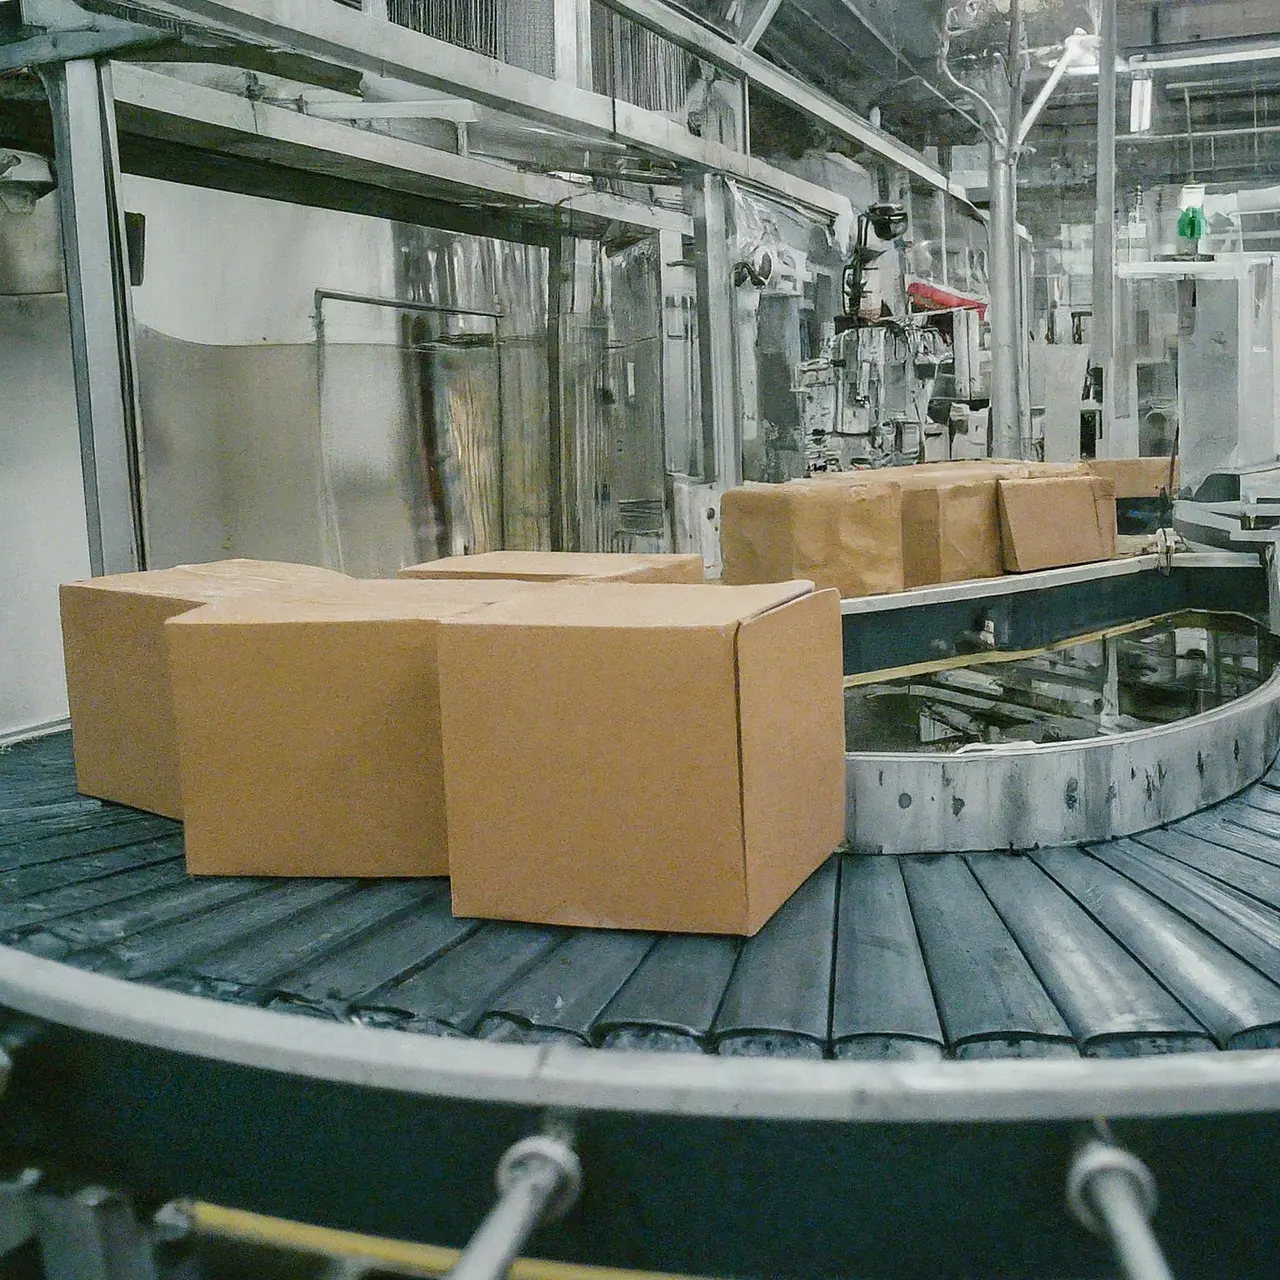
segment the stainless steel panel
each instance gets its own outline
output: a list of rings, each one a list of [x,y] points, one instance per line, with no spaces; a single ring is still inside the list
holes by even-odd
[[[1233,794],[1265,773],[1280,748],[1280,677],[1277,673],[1253,693],[1205,714],[1158,728],[1064,744],[1007,745],[940,756],[899,753],[847,753],[847,836],[853,849],[875,853],[956,852],[1056,846],[1133,834],[1184,816]]]

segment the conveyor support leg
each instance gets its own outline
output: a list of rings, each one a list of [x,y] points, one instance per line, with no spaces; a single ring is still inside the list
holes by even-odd
[[[527,1138],[510,1147],[499,1162],[496,1177],[500,1197],[462,1253],[458,1262],[449,1274],[451,1280],[502,1280],[536,1226],[564,1215],[576,1201],[580,1187],[581,1173],[578,1157],[564,1136],[547,1134]]]
[[[149,1240],[136,1219],[127,1198],[101,1187],[86,1187],[67,1196],[37,1191],[33,1198],[34,1215],[46,1280],[157,1280],[157,1271]]]
[[[1149,1168],[1137,1157],[1110,1142],[1093,1138],[1081,1145],[1067,1173],[1067,1199],[1072,1212],[1083,1225],[1109,1242],[1125,1280],[1172,1280],[1172,1276],[1150,1224],[1156,1205],[1156,1186]]]

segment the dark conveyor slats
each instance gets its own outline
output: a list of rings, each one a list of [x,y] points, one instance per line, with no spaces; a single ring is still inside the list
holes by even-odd
[[[1195,836],[1209,843],[1244,854],[1274,866],[1280,866],[1280,840],[1241,826],[1227,820],[1218,809],[1209,812],[1193,815],[1181,821],[1176,828],[1178,832]]]
[[[363,1022],[430,1034],[469,1036],[486,1014],[490,1002],[565,939],[565,930],[497,922],[485,924],[417,973],[356,1004],[356,1011]]]
[[[1152,859],[1137,842],[1119,841],[1093,849],[1094,856],[1137,883],[1173,909],[1196,924],[1268,978],[1280,985],[1280,913],[1242,892],[1172,858]]]
[[[1273,907],[1280,907],[1280,868],[1243,853],[1203,840],[1198,836],[1177,830],[1154,830],[1133,838],[1135,842],[1242,890]]]
[[[1027,858],[995,854],[969,858],[971,869],[1069,1025],[1083,1053],[1090,1056],[1131,1056],[1214,1048],[1213,1040],[1179,1003],[1069,895]]]
[[[453,918],[445,882],[432,880],[416,906],[384,917],[361,936],[317,962],[295,970],[275,983],[273,1005],[288,1010],[341,1020],[363,998],[398,983],[422,969],[479,928],[479,921]]]
[[[1112,935],[1118,937],[1147,968],[1160,975],[1162,982],[1195,1016],[1224,1048],[1266,1047],[1280,1042],[1280,988],[1191,921],[1110,867],[1094,859],[1080,857],[1076,851],[1054,851],[1033,855],[1038,863],[1080,902]]]
[[[836,962],[832,999],[831,1038],[835,1057],[855,1059],[939,1060],[944,1054],[944,1039],[899,864],[897,858],[845,856],[842,860]]]
[[[1033,1057],[1071,1057],[1078,1052],[1070,1029],[962,857],[943,856],[902,858],[903,872],[926,963],[950,1047],[958,1058]]]
[[[719,1054],[797,1058],[823,1058],[827,1039],[832,969],[833,929],[839,880],[839,861],[833,857],[816,870],[754,937],[745,940],[712,1032]]]
[[[735,938],[672,934],[660,938],[595,1023],[594,1035],[607,1048],[647,1051],[702,1052],[706,1047],[717,1014],[735,966],[740,944]]]
[[[191,957],[184,966],[182,985],[196,994],[215,990],[222,998],[258,1002],[274,994],[273,981],[340,946],[346,940],[358,937],[384,916],[420,903],[433,893],[432,882],[390,881],[361,886],[348,881],[348,892],[337,898],[325,900],[284,921],[273,931],[271,947],[264,947],[252,937],[240,939],[206,957]]]
[[[477,1031],[484,1038],[523,1043],[590,1043],[591,1029],[605,1007],[635,970],[656,941],[652,935],[618,932],[595,934],[582,932],[571,935],[544,961],[493,1000]]]
[[[630,934],[454,919],[445,880],[383,881],[187,877],[183,868],[181,824],[77,795],[67,733],[0,750],[0,943],[85,969],[233,1003],[414,1033],[637,1050],[875,1060],[1038,1056],[1120,1056],[1280,1045],[1280,767],[1255,787],[1205,812],[1128,840],[1021,855],[873,857],[839,854],[824,863],[754,938]]]

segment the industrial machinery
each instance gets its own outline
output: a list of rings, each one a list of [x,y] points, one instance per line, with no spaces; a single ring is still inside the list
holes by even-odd
[[[1209,260],[1167,260],[1117,265],[1117,346],[1111,438],[1101,445],[1109,456],[1167,455],[1177,441],[1184,485],[1194,492],[1210,474],[1275,464],[1280,424],[1280,302],[1276,286],[1276,256],[1267,254],[1225,254]]]
[[[905,322],[887,321],[844,329],[834,335],[825,354],[798,367],[795,390],[800,397],[807,469],[812,472],[922,459],[929,422],[928,412],[939,367],[950,352],[939,330],[922,318],[910,317]]]

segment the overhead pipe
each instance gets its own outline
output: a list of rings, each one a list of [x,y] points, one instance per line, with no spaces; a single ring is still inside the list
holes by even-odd
[[[1055,64],[1048,78],[1035,99],[1024,115],[1016,135],[1015,146],[1021,149],[1052,94],[1070,67],[1089,61],[1097,55],[1099,37],[1085,32],[1080,27],[1064,41],[1064,52]]]

